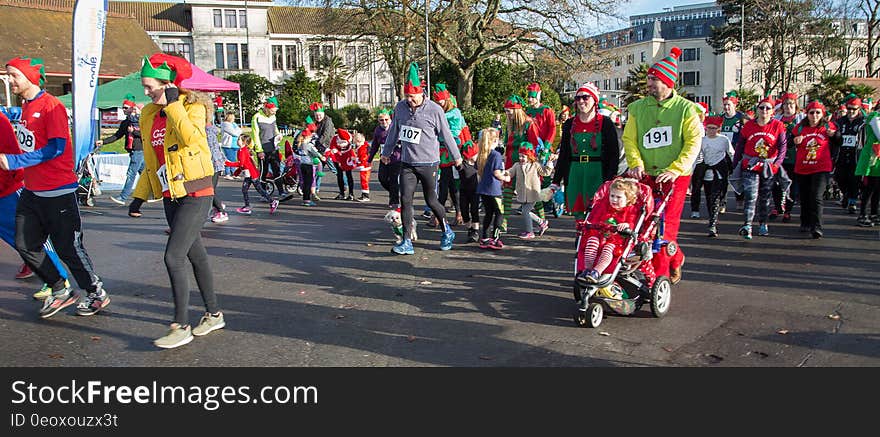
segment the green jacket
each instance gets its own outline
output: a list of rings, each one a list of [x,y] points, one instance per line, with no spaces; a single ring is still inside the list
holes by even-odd
[[[694,163],[700,151],[702,135],[701,124],[694,103],[678,95],[673,91],[672,97],[660,102],[650,95],[628,105],[628,118],[622,137],[627,161],[629,168],[642,167],[647,174],[654,176],[669,170],[677,175],[689,175],[693,170]]]

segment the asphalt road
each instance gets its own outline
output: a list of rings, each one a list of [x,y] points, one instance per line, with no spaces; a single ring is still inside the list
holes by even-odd
[[[880,228],[856,228],[855,217],[828,203],[826,238],[817,241],[797,232],[797,223],[770,223],[771,235],[746,242],[734,234],[742,217],[732,200],[720,226],[720,239],[705,238],[705,220],[683,219],[680,243],[687,256],[682,283],[674,287],[670,312],[664,319],[654,319],[646,308],[630,317],[608,316],[598,329],[577,328],[572,321],[571,274],[574,234],[572,217],[554,218],[546,236],[527,242],[507,235],[505,250],[489,252],[467,244],[464,228],[457,228],[456,247],[450,252],[439,251],[439,233],[420,224],[415,256],[400,257],[389,253],[394,240],[384,218],[387,196],[375,182],[372,203],[326,200],[336,195],[335,181],[328,175],[318,208],[303,208],[297,199],[282,205],[273,217],[265,203],[255,202],[253,216],[236,215],[234,208],[241,205],[240,183],[221,180],[220,193],[230,209],[230,221],[220,224],[207,223],[203,230],[227,327],[176,350],[158,350],[151,340],[164,334],[173,312],[169,283],[162,259],[166,226],[160,203],[144,205],[144,218],[134,219],[104,196],[83,215],[85,244],[113,300],[108,308],[94,317],[75,317],[72,307],[45,321],[37,316],[39,304],[29,296],[39,285],[36,279],[21,281],[12,279],[20,261],[7,245],[0,249],[0,366],[657,366],[880,366],[880,285],[877,268],[880,257]],[[192,280],[191,323],[197,323],[204,307]],[[521,218],[514,216],[511,228],[518,233]]]

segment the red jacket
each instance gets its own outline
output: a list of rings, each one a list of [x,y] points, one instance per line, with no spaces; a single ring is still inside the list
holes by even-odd
[[[252,157],[250,148],[246,146],[239,148],[237,155],[237,162],[226,161],[225,165],[229,167],[238,167],[234,174],[237,176],[241,174],[243,170],[248,170],[249,176],[254,179],[258,178],[260,174],[255,163],[254,162]]]
[[[336,163],[340,170],[345,171],[351,171],[360,166],[357,150],[350,144],[345,150],[340,149],[337,143],[337,136],[334,136],[331,140],[330,144],[325,154],[327,158]]]
[[[0,114],[0,153],[7,154],[17,154],[21,153],[14,130],[9,120],[4,116]],[[21,168],[17,170],[0,170],[0,197],[5,197],[23,187],[24,172]]]

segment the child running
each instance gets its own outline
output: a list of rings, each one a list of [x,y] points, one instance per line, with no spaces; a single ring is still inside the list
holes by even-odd
[[[475,243],[479,241],[479,198],[477,194],[478,177],[477,160],[479,152],[483,147],[490,151],[498,141],[499,133],[497,129],[490,128],[484,130],[478,140],[478,144],[474,147],[473,142],[468,143],[468,147],[462,147],[461,152],[463,161],[460,170],[459,206],[463,222],[468,230],[468,243]]]
[[[359,202],[370,202],[370,194],[369,183],[371,172],[371,161],[369,160],[370,154],[369,155],[370,144],[366,142],[364,134],[356,131],[353,135],[353,146],[356,150],[356,154],[358,159],[358,166],[354,170],[358,172],[361,189],[361,197],[355,199]]]
[[[700,183],[705,191],[706,202],[709,215],[708,224],[708,237],[713,238],[717,237],[717,230],[716,225],[719,212],[725,201],[726,188],[732,167],[732,160],[734,153],[733,147],[727,136],[718,135],[723,121],[722,116],[707,116],[704,122],[706,134],[702,140],[700,156],[697,160],[706,165],[703,178]],[[696,203],[696,209],[699,210],[699,194],[691,197],[692,206]]]
[[[303,206],[311,207],[316,205],[312,198],[315,197],[315,172],[316,162],[319,164],[327,159],[315,148],[314,135],[310,128],[307,128],[300,133],[298,152],[300,156],[300,173],[302,181],[301,185],[303,200]]]
[[[248,134],[239,135],[238,143],[240,147],[238,154],[238,162],[234,162],[226,161],[225,166],[237,168],[234,175],[243,177],[242,188],[242,192],[244,200],[244,205],[236,209],[237,213],[248,215],[252,213],[249,200],[249,189],[252,185],[262,197],[270,203],[270,214],[274,214],[278,206],[279,202],[268,194],[259,182],[255,182],[253,178],[260,175],[254,162],[251,149],[252,145],[252,139]]]
[[[541,182],[541,176],[550,176],[553,171],[553,166],[557,155],[552,155],[546,165],[542,165],[537,159],[534,147],[529,141],[521,141],[518,146],[519,160],[507,170],[515,181],[516,203],[521,204],[520,210],[524,221],[524,231],[518,235],[520,239],[535,239],[535,234],[533,230],[533,220],[538,226],[538,234],[542,236],[549,226],[548,220],[540,217],[532,211],[533,206],[540,200]]]
[[[477,160],[477,170],[481,177],[477,186],[477,194],[479,194],[485,209],[485,216],[483,220],[483,227],[479,247],[483,249],[490,248],[498,251],[504,247],[500,237],[500,230],[503,221],[502,182],[510,182],[511,178],[510,174],[504,170],[504,157],[493,148],[493,143],[489,141],[480,141],[480,148]],[[481,131],[481,136],[489,137],[493,134],[489,131],[494,129],[488,128]],[[491,225],[491,238],[488,236]]]
[[[639,184],[635,179],[627,178],[620,178],[612,181],[607,197],[596,203],[590,213],[589,220],[593,225],[607,225],[616,230],[591,229],[584,250],[584,263],[585,269],[578,274],[576,279],[580,282],[589,283],[594,283],[598,281],[599,277],[611,263],[616,248],[622,247],[624,240],[617,232],[627,230],[632,230],[639,214],[635,205],[639,191]]]

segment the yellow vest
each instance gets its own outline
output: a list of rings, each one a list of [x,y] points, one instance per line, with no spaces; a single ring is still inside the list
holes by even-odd
[[[133,197],[144,199],[162,198],[162,185],[157,173],[159,162],[151,141],[153,122],[160,110],[164,109],[167,118],[164,142],[165,166],[171,198],[185,197],[188,193],[184,183],[212,177],[214,173],[210,150],[208,146],[205,128],[207,122],[205,105],[185,103],[186,95],[181,95],[178,100],[164,107],[151,103],[144,107],[140,119],[140,125],[142,133],[145,169],[138,181]]]

